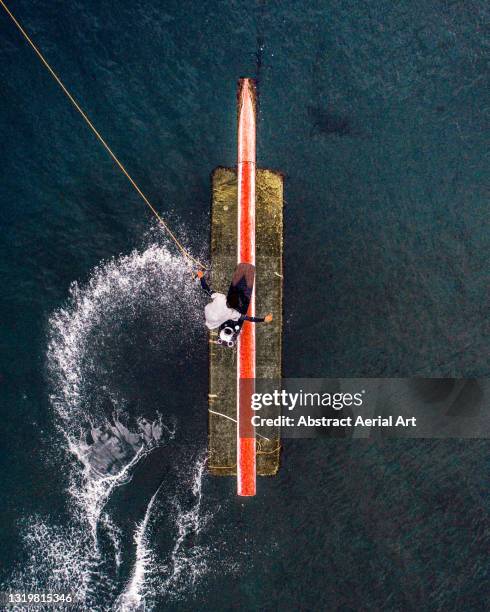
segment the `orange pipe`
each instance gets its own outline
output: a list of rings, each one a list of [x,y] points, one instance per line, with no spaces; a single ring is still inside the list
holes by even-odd
[[[249,263],[255,266],[255,182],[256,160],[256,92],[253,79],[244,78],[239,80],[238,97],[238,246],[237,253],[238,263]],[[253,323],[245,321],[238,339],[237,361],[237,493],[241,496],[252,496],[256,494],[256,453],[255,432],[252,423],[251,396],[255,389],[255,328]],[[254,289],[248,313],[251,317],[255,315],[255,289]]]

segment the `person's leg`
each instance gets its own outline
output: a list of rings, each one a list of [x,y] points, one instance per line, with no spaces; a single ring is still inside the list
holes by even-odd
[[[200,279],[201,287],[210,297],[214,292],[210,287],[207,282],[204,276],[203,275]]]

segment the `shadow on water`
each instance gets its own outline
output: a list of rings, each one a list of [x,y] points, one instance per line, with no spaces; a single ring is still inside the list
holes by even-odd
[[[342,137],[355,135],[350,122],[346,116],[334,113],[324,108],[309,106],[308,109],[308,117],[312,126],[312,135],[316,134],[327,137],[333,135]]]

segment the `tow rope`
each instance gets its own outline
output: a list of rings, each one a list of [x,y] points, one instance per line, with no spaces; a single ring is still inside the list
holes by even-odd
[[[139,195],[155,216],[166,232],[181,252],[184,257],[196,264],[199,268],[208,269],[199,260],[195,258],[188,252],[142,191],[93,124],[89,118],[52,68],[43,55],[6,5],[3,0],[0,0],[1,5],[22,35],[32,48],[38,57],[62,90],[111,157]]]

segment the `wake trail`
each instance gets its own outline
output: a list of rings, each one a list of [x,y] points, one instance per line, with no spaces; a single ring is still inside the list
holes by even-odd
[[[66,521],[56,523],[48,516],[25,517],[22,524],[23,538],[29,560],[23,568],[12,573],[7,582],[10,589],[17,585],[35,590],[72,591],[77,593],[80,609],[101,610],[110,609],[100,602],[114,594],[117,588],[117,575],[123,559],[122,534],[109,507],[115,489],[130,483],[136,466],[155,448],[169,443],[175,436],[176,422],[163,417],[165,406],[156,405],[143,416],[126,399],[127,390],[121,382],[126,378],[124,357],[129,346],[136,358],[135,344],[142,325],[146,325],[151,338],[157,330],[158,342],[148,345],[143,342],[138,367],[146,366],[149,350],[171,365],[175,351],[191,353],[196,334],[202,333],[200,294],[190,279],[188,264],[180,256],[172,255],[163,245],[152,244],[143,250],[120,256],[97,266],[85,284],[71,284],[68,301],[50,316],[48,328],[47,367],[54,424],[59,436],[52,448],[66,477]],[[136,553],[141,565],[145,559],[145,535],[156,493],[137,534]],[[132,584],[137,591],[145,572],[135,572]],[[186,334],[181,334],[175,321],[186,320]],[[112,558],[107,553],[107,544],[112,548]]]

